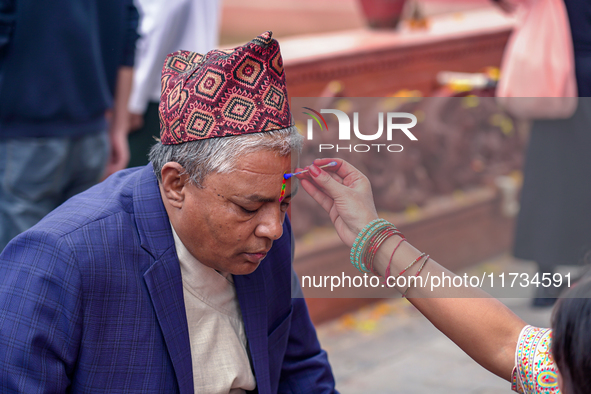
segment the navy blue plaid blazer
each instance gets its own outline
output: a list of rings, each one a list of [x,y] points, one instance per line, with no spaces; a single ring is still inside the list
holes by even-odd
[[[191,356],[180,269],[169,222],[151,165],[141,168],[120,171],[102,183],[74,197],[55,210],[34,227],[12,240],[0,256],[0,393],[194,393]],[[303,298],[291,298],[291,230],[287,219],[283,234],[254,273],[234,278],[259,393],[315,393],[334,392],[334,380],[325,353],[320,347]]]

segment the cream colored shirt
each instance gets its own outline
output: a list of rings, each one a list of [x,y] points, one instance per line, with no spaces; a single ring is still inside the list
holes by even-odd
[[[184,297],[190,340],[193,369],[194,393],[221,394],[236,394],[256,388],[256,382],[251,368],[247,351],[247,339],[235,288],[230,274],[224,275],[213,269],[202,264],[190,253],[180,240],[173,227],[172,230],[182,275]]]

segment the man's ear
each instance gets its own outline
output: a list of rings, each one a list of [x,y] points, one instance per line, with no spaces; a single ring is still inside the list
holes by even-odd
[[[189,177],[185,172],[184,168],[178,163],[174,162],[168,162],[161,168],[161,175],[162,181],[161,185],[164,197],[168,200],[169,204],[176,208],[181,208],[184,200],[186,191],[185,187],[189,181]]]

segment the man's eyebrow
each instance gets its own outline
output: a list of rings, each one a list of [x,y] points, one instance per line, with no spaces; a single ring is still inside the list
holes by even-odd
[[[242,198],[255,202],[259,202],[266,203],[273,202],[277,199],[273,198],[270,198],[266,197],[256,194],[250,194],[252,195],[245,196]],[[287,195],[283,198],[286,199],[295,196],[299,189],[299,186],[295,186],[294,190],[288,195]]]
[[[275,198],[270,198],[258,195],[259,194],[254,194],[246,196],[245,196],[242,198],[255,202],[262,202],[264,203],[271,202],[275,201]]]

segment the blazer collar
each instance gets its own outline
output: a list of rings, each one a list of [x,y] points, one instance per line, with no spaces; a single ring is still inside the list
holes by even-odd
[[[169,219],[162,201],[157,179],[150,163],[141,170],[140,178],[134,187],[133,196],[134,212],[138,229],[141,246],[156,259],[163,255],[167,250],[174,247],[174,241],[170,225]]]
[[[155,260],[148,270],[143,274],[153,305],[173,366],[181,394],[194,394],[193,375],[189,336],[183,292],[181,272],[170,224],[161,196],[156,177],[150,163],[141,172],[139,182],[135,185],[133,195],[134,212],[139,235],[142,248],[152,255]]]
[[[254,272],[248,275],[235,275],[233,276],[239,303],[240,306],[254,371],[257,384],[257,390],[259,394],[271,393],[269,369],[267,319],[267,296],[265,286],[264,270],[259,266]]]

